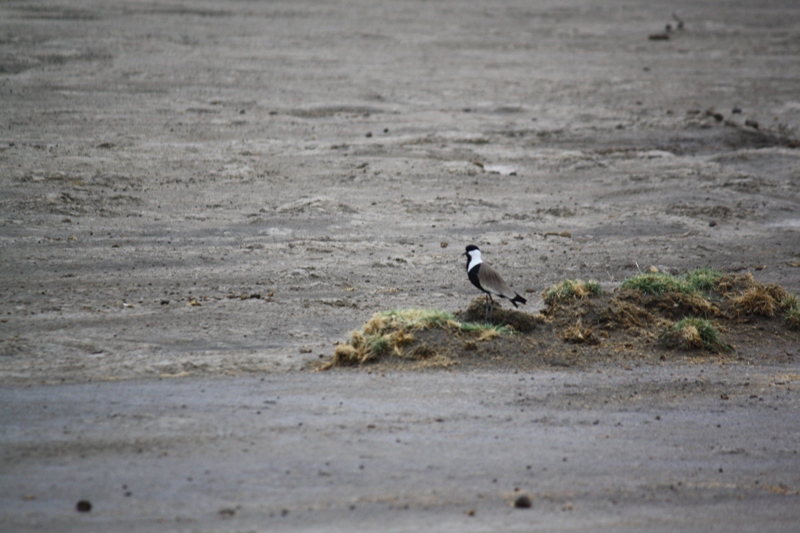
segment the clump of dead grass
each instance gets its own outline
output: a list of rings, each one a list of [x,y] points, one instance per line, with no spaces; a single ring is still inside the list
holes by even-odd
[[[722,341],[718,329],[707,319],[695,317],[687,317],[674,324],[664,335],[662,339],[667,346],[672,347],[680,347],[686,349],[704,349],[716,353],[728,351],[732,348]]]
[[[780,286],[773,284],[762,285],[754,281],[748,288],[736,296],[729,296],[731,304],[733,305],[735,311],[738,316],[751,315],[758,315],[768,317],[773,317],[778,310],[790,311],[792,309],[797,307],[797,297],[789,293]]]
[[[783,311],[785,324],[792,329],[800,329],[800,307],[798,303],[798,297],[776,284],[759,284],[749,272],[743,275],[726,275],[719,281],[719,289],[727,300],[728,308],[732,315],[740,319],[753,316],[774,317],[779,311]]]
[[[569,279],[563,281],[548,288],[544,293],[544,299],[545,303],[549,304],[570,298],[578,298],[582,299],[591,296],[596,296],[602,294],[602,289],[599,282],[592,280],[585,282],[579,279]]]
[[[596,338],[592,329],[583,326],[582,322],[580,319],[575,323],[566,327],[562,332],[562,337],[565,342],[576,344],[584,344],[595,345],[600,343],[599,339]]]
[[[724,295],[728,296],[733,293],[740,293],[754,286],[758,285],[758,283],[749,271],[743,275],[735,274],[728,274],[723,276],[718,282],[718,291]]]
[[[731,303],[733,304],[736,314],[740,316],[747,315],[757,315],[771,317],[775,315],[778,304],[769,292],[765,290],[763,286],[757,286],[747,290],[739,296],[731,298]]]

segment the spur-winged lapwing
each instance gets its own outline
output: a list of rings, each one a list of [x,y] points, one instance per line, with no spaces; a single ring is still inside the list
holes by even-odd
[[[498,296],[504,298],[509,299],[516,308],[518,303],[524,304],[528,301],[510,288],[495,269],[488,264],[483,262],[479,248],[474,245],[468,245],[464,254],[467,256],[467,264],[466,268],[469,279],[474,286],[487,294],[485,321],[491,321],[491,312],[493,309],[493,302],[492,295]]]

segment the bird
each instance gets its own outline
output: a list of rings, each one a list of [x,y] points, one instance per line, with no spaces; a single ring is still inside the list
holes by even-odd
[[[480,249],[474,245],[468,245],[464,254],[467,258],[466,270],[470,281],[475,287],[484,292],[487,296],[485,315],[485,321],[490,322],[490,311],[493,310],[493,302],[492,295],[498,296],[510,300],[515,307],[518,307],[517,303],[524,304],[528,301],[510,288],[497,271],[493,267],[482,260]]]

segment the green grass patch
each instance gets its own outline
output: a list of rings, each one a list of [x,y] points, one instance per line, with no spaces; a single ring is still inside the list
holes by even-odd
[[[689,293],[695,291],[685,281],[672,275],[658,272],[656,273],[641,273],[627,279],[621,284],[621,288],[628,289],[632,289],[647,294],[662,295],[666,293],[675,292]]]
[[[420,329],[424,329],[434,327],[443,327],[458,323],[454,315],[447,311],[432,309],[421,309],[413,308],[402,310],[392,310],[381,312],[376,314],[371,321],[376,319],[381,323],[383,327],[404,328],[409,330]]]
[[[800,305],[798,302],[798,297],[793,294],[788,294],[780,301],[780,307],[787,311],[797,310],[800,309]]]
[[[787,325],[792,329],[800,329],[800,304],[796,295],[789,293],[787,293],[781,300],[779,305],[784,312],[784,319]]]
[[[688,272],[683,278],[686,284],[692,289],[699,291],[710,291],[716,289],[719,281],[723,275],[721,272],[711,269],[707,269],[698,269]]]
[[[704,349],[715,352],[722,352],[730,350],[729,346],[722,342],[719,332],[715,326],[708,320],[696,317],[687,317],[676,323],[672,328],[673,332],[678,333],[688,348]]]
[[[599,295],[603,292],[599,282],[592,280],[585,282],[579,279],[568,279],[550,287],[545,291],[544,298],[545,303],[549,304],[561,300],[572,298],[582,298]]]
[[[710,269],[695,269],[681,277],[659,272],[640,273],[626,280],[621,284],[622,288],[632,289],[647,294],[660,295],[676,292],[690,294],[714,290],[722,276],[721,272]]]
[[[481,334],[491,330],[498,334],[510,334],[515,333],[514,328],[506,325],[500,325],[471,322],[459,322],[453,313],[446,311],[431,309],[407,309],[405,310],[393,310],[376,313],[361,331],[367,335],[378,334],[400,329],[410,332],[422,329],[437,328],[454,328],[462,331]],[[382,344],[378,344],[376,348],[382,348]]]
[[[800,329],[800,310],[798,307],[794,307],[788,309],[785,313],[784,319],[789,327],[793,329]]]
[[[377,336],[371,337],[366,340],[367,344],[368,351],[375,355],[382,355],[388,352],[392,345],[392,339],[387,335]]]

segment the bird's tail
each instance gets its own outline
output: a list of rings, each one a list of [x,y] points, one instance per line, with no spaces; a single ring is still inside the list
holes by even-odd
[[[523,304],[527,304],[527,300],[519,295],[518,293],[514,298],[510,300],[513,305],[518,308],[517,303]]]

